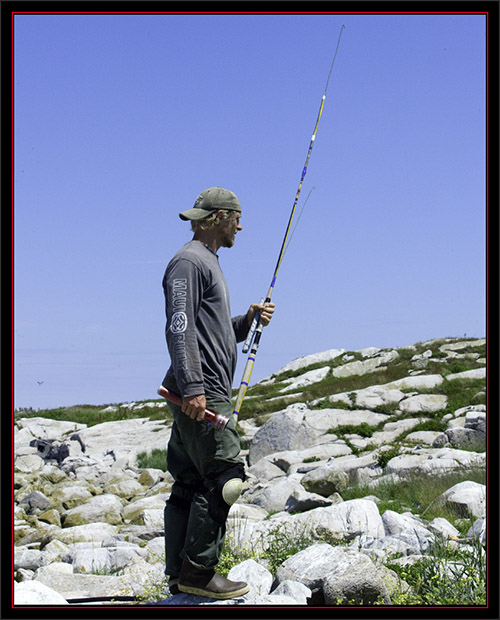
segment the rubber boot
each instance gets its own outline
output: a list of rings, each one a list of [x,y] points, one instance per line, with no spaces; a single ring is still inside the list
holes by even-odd
[[[179,578],[170,576],[169,580],[168,581],[168,586],[170,593],[170,594],[174,595],[179,594],[179,588],[178,586]]]
[[[181,592],[203,596],[218,599],[226,599],[238,597],[247,593],[250,588],[244,581],[235,582],[231,581],[217,573],[212,569],[200,569],[192,564],[188,561],[184,559],[179,578],[178,588]]]

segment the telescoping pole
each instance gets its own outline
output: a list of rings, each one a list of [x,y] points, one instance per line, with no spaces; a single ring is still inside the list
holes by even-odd
[[[266,297],[264,297],[261,303],[265,304],[270,302],[275,285],[279,269],[286,249],[291,227],[302,186],[307,170],[319,123],[322,114],[329,82],[339,47],[341,36],[345,26],[341,26],[336,49],[332,62],[325,87],[316,121],[313,133],[310,141],[305,162],[289,219],[280,251],[272,279]],[[255,317],[251,326],[246,340],[243,346],[243,353],[250,351],[240,385],[233,414],[237,418],[239,414],[250,380],[262,333],[263,325],[260,320],[260,314],[256,313]]]

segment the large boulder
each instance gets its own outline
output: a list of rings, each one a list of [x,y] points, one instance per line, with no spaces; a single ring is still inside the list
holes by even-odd
[[[387,464],[384,473],[389,474],[393,473],[400,477],[413,473],[429,474],[433,474],[460,468],[467,467],[484,466],[486,461],[485,454],[443,447],[436,449],[426,448],[415,450],[410,454],[401,454],[391,459]]]
[[[436,394],[422,394],[420,395],[411,396],[401,401],[399,404],[400,409],[405,413],[432,413],[446,408],[447,402],[447,396]]]
[[[286,387],[280,390],[280,393],[291,392],[318,382],[322,380],[326,377],[330,370],[329,366],[309,371],[299,376],[292,379],[286,381],[290,383]]]
[[[264,485],[258,485],[255,489],[244,495],[244,500],[263,509],[268,512],[277,512],[285,510],[288,500],[292,494],[302,488],[299,482],[288,477],[281,477],[275,479],[269,483]]]
[[[248,459],[251,466],[255,464],[266,455],[276,452],[306,448],[313,445],[318,434],[304,423],[304,418],[307,408],[303,403],[288,406],[285,410],[273,414],[269,420],[256,432],[250,445]]]
[[[461,372],[457,373],[450,374],[445,377],[446,380],[451,381],[463,379],[486,379],[486,368],[482,367],[484,368],[479,368]]]
[[[20,583],[14,583],[14,605],[19,606],[24,606],[49,605],[53,606],[68,605],[67,600],[58,592],[39,581],[30,580],[32,581],[24,581]]]
[[[311,493],[319,494],[324,497],[328,497],[334,493],[341,493],[347,489],[349,482],[349,476],[343,471],[332,466],[323,466],[312,470],[304,475],[300,482],[305,489]]]
[[[328,544],[316,544],[301,551],[286,560],[279,568],[276,575],[276,581],[280,583],[287,580],[298,581],[310,589],[312,593],[311,605],[336,605],[350,603],[369,605],[378,600],[383,600],[385,604],[390,604],[390,599],[388,591],[374,563],[365,554],[341,547],[333,547]]]
[[[332,370],[332,375],[335,377],[347,377],[355,375],[364,375],[379,369],[385,365],[399,359],[399,353],[393,349],[393,351],[389,351],[363,361],[353,361],[337,367]]]
[[[108,493],[102,495],[94,496],[85,503],[75,507],[69,510],[62,515],[63,527],[70,527],[88,524],[100,521],[103,521],[112,525],[117,525],[123,522],[122,516],[123,506],[119,498],[112,494]]]
[[[458,515],[462,517],[484,517],[486,510],[486,486],[482,484],[471,481],[464,481],[453,486],[440,496],[439,502],[445,505]]]
[[[375,413],[368,410],[349,410],[332,408],[310,411],[306,411],[305,416],[305,421],[309,427],[315,430],[318,435],[321,435],[333,431],[339,426],[367,424],[371,426],[375,426],[387,420],[389,416],[385,414]]]

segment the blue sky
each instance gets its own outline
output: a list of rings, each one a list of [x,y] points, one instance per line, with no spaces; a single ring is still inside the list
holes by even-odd
[[[274,295],[276,316],[264,333],[251,382],[256,382],[297,357],[333,348],[400,347],[433,338],[486,336],[485,15],[16,15],[15,20],[15,208],[14,212],[15,342],[15,407],[45,408],[86,403],[103,404],[153,398],[169,363],[164,337],[163,273],[172,254],[192,236],[177,212],[191,207],[199,191],[217,184],[236,192],[243,207],[242,229],[232,249],[220,249],[220,261],[230,289],[233,314],[240,314],[267,292],[294,199],[341,26],[345,26],[299,205],[311,194],[279,272]],[[234,383],[238,386],[246,359],[241,352]]]

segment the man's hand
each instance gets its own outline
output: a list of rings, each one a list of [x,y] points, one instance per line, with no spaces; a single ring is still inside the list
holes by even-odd
[[[269,302],[263,305],[259,304],[252,304],[249,309],[247,313],[247,318],[249,326],[251,326],[253,320],[256,312],[260,312],[261,321],[264,326],[268,325],[271,319],[274,312],[275,306],[274,302]]]
[[[206,399],[204,394],[192,396],[182,398],[182,404],[181,408],[182,412],[189,416],[191,419],[199,421],[205,420],[204,419],[206,407]]]

